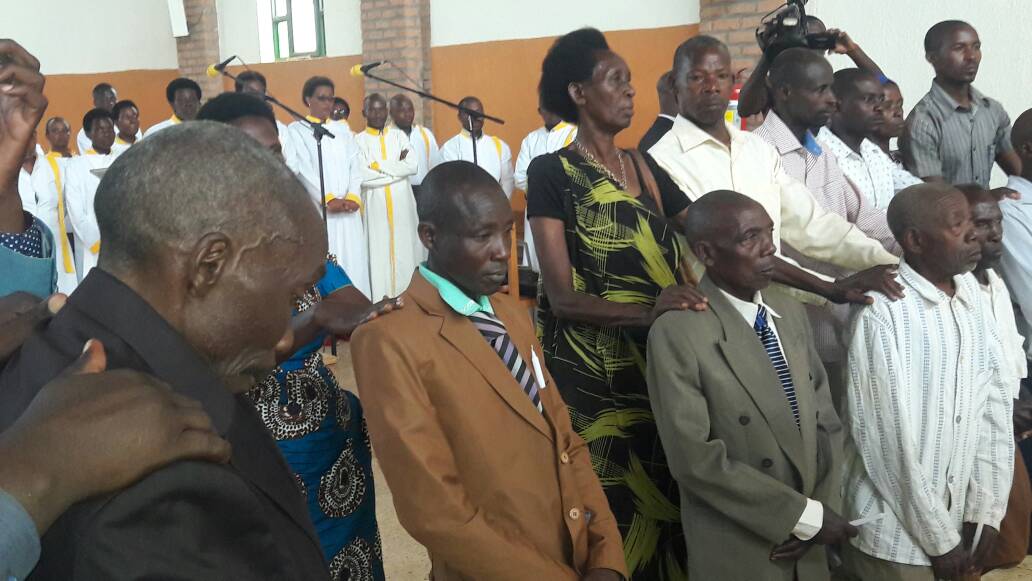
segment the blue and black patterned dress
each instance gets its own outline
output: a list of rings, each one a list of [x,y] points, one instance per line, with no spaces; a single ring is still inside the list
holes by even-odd
[[[326,336],[320,335],[281,364],[260,384],[250,392],[264,423],[276,440],[294,474],[295,480],[304,495],[334,581],[384,581],[381,543],[376,521],[371,451],[360,401],[355,395],[340,388],[332,372],[324,365],[319,350]],[[326,296],[352,283],[347,275],[332,257],[327,261],[327,273],[299,302],[295,315],[311,308]]]

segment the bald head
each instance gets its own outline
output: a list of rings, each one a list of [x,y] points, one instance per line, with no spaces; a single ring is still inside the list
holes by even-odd
[[[929,182],[915,185],[905,188],[894,196],[887,210],[887,218],[888,224],[894,236],[901,244],[905,233],[909,230],[927,231],[935,227],[940,217],[937,209],[945,200],[963,195],[957,188],[950,184],[935,182]]]
[[[100,263],[106,270],[123,270],[160,261],[166,251],[188,249],[208,233],[221,232],[242,246],[257,244],[260,239],[276,239],[300,242],[307,236],[320,237],[319,221],[316,209],[301,184],[284,164],[266,149],[238,129],[220,123],[197,121],[174,126],[135,145],[115,161],[100,182],[94,202],[103,245]]]
[[[464,161],[450,161],[435,166],[425,177],[421,187],[421,192],[417,202],[417,210],[420,222],[434,225],[439,230],[447,230],[459,225],[456,217],[461,215],[461,207],[466,198],[494,198],[501,203],[506,201],[504,193],[499,184],[486,170],[474,164]]]
[[[1028,160],[1032,160],[1032,108],[1022,113],[1013,124],[1011,138],[1012,144],[1023,161]],[[1028,161],[1023,164],[1024,176],[1032,175],[1032,161]]]
[[[762,211],[762,206],[750,198],[740,193],[728,190],[718,190],[707,193],[689,206],[686,219],[685,234],[690,244],[694,245],[697,242],[716,242],[719,238],[733,233],[739,214],[745,210],[759,207]]]

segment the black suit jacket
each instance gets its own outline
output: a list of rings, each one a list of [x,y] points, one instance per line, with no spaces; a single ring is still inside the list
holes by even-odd
[[[0,431],[10,427],[42,386],[78,356],[86,340],[96,338],[105,344],[109,369],[127,368],[150,373],[171,385],[176,392],[200,401],[218,432],[232,444],[231,462],[226,465],[189,461],[175,463],[116,493],[78,503],[57,520],[42,538],[42,557],[30,579],[55,581],[145,579],[180,580],[327,580],[329,576],[305,503],[278,448],[244,394],[233,395],[220,382],[204,359],[135,292],[107,273],[95,267],[46,328],[31,337],[0,374]]]
[[[673,126],[673,120],[661,116],[657,116],[656,120],[644,135],[640,141],[638,147],[639,151],[644,154],[662,138]]]

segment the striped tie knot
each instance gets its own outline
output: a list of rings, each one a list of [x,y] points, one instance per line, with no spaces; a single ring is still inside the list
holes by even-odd
[[[502,321],[490,314],[482,311],[478,311],[466,316],[496,352],[519,386],[529,398],[531,402],[539,412],[543,412],[538,386],[530,368],[520,354]]]
[[[468,316],[468,317],[480,333],[491,343],[500,336],[505,335],[507,331],[503,323],[498,319],[492,315],[483,311],[478,311]]]
[[[769,326],[767,320],[767,309],[763,305],[759,305],[758,308],[756,318],[754,324],[754,330],[758,333],[764,332]]]

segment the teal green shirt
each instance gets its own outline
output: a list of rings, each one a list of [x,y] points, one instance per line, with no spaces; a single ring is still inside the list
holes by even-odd
[[[488,296],[484,295],[475,301],[467,295],[453,283],[430,270],[424,262],[418,266],[419,272],[438,292],[443,301],[451,308],[465,317],[480,311],[495,315]]]

